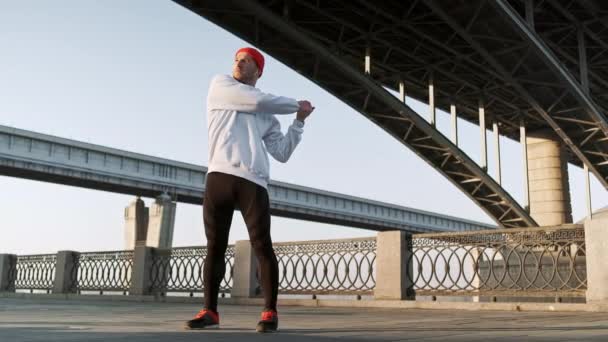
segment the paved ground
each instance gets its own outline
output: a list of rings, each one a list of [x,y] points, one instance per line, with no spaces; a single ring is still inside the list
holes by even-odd
[[[0,299],[0,342],[38,341],[114,341],[145,342],[164,341],[176,342],[185,341],[300,341],[536,341],[608,341],[608,313],[573,313],[497,311],[464,311],[401,309],[366,309],[295,307],[280,307],[280,332],[275,334],[257,334],[254,329],[259,313],[259,308],[250,306],[225,305],[220,308],[222,324],[221,330],[203,331],[187,331],[182,328],[183,322],[191,317],[200,307],[190,304],[157,303],[100,302],[17,299]]]

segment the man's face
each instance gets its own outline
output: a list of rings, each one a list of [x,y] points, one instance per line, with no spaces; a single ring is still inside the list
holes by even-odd
[[[235,56],[235,60],[233,66],[233,77],[238,80],[242,82],[247,83],[252,80],[257,80],[258,76],[258,69],[257,65],[252,57],[248,53],[244,52],[240,52]]]

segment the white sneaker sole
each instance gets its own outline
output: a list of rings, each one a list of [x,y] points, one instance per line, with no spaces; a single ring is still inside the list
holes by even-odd
[[[256,332],[261,333],[273,333],[278,332],[279,329],[278,328],[274,330],[266,330],[264,331],[256,327]]]
[[[187,330],[206,330],[219,329],[220,327],[220,325],[218,324],[214,325],[211,325],[199,328],[194,328],[186,326],[184,328]]]

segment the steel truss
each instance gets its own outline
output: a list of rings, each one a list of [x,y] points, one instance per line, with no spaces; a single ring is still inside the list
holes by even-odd
[[[541,123],[539,119],[520,109],[525,103],[514,89],[505,87],[500,75],[487,66],[487,62],[445,47],[442,39],[435,38],[429,45],[424,28],[419,27],[413,35],[406,34],[410,29],[396,18],[412,17],[408,22],[427,21],[433,13],[427,9],[426,13],[415,10],[416,2],[409,8],[400,8],[399,12],[391,11],[370,13],[363,5],[370,6],[368,2],[334,1],[270,1],[175,1],[178,3],[255,45],[328,91],[365,116],[426,161],[466,194],[500,225],[506,227],[536,226],[535,220],[481,167],[417,113],[383,87],[396,89],[401,81],[411,97],[426,98],[429,80],[433,80],[437,96],[436,106],[447,109],[454,101],[467,119],[477,118],[479,100],[496,121],[498,113],[517,118],[527,117],[530,122]],[[519,133],[519,125],[504,119],[500,121],[502,133],[516,137]],[[394,22],[386,19],[390,13],[398,13]],[[456,39],[456,35],[452,34],[442,38]],[[446,53],[451,54],[449,58],[442,58]],[[369,61],[366,68],[366,53]]]
[[[597,49],[600,43],[586,44],[586,40],[598,39],[599,33],[592,32],[587,26],[597,24],[598,18],[590,18],[586,21],[576,21],[574,11],[569,7],[574,1],[537,1],[538,7],[531,1],[512,1],[500,0],[472,2],[476,5],[454,7],[453,2],[445,0],[429,0],[424,3],[436,14],[439,19],[468,44],[459,51],[464,54],[477,54],[489,64],[491,68],[500,74],[508,87],[520,95],[528,103],[528,109],[522,108],[532,115],[538,114],[559,136],[572,154],[570,162],[579,165],[586,164],[604,186],[608,188],[608,123],[605,116],[606,72],[594,64],[594,68],[588,68],[589,62],[597,61],[605,52],[605,48]]]

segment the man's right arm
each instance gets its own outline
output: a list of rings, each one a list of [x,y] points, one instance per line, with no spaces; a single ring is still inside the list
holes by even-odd
[[[214,77],[211,83],[207,100],[207,106],[208,110],[220,109],[259,114],[289,114],[297,112],[300,108],[300,104],[294,99],[286,97],[263,93],[257,88],[241,83],[226,75],[219,75]]]

